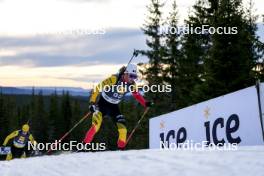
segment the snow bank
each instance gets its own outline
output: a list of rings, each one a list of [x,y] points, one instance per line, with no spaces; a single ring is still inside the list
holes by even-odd
[[[217,175],[222,176],[237,175],[241,176],[246,175],[263,176],[264,166],[264,146],[257,146],[253,147],[241,147],[236,151],[186,151],[182,150],[172,151],[148,150],[112,151],[112,152],[81,153],[69,154],[65,154],[57,156],[47,156],[24,159],[16,159],[8,162],[4,161],[0,162],[0,176],[85,176],[137,176],[166,176],[170,175],[175,176],[203,176],[205,175],[210,176]]]

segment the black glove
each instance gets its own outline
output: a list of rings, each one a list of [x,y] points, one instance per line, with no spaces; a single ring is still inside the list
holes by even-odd
[[[146,107],[151,107],[155,104],[154,103],[150,101],[146,101],[148,102],[145,102]]]
[[[97,105],[93,104],[89,105],[89,108],[90,112],[94,113],[97,109],[98,111],[98,109]]]

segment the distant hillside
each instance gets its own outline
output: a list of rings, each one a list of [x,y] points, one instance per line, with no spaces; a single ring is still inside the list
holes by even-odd
[[[86,89],[70,87],[34,87],[35,94],[38,94],[41,90],[43,95],[50,95],[56,91],[58,95],[62,95],[64,91],[65,92],[68,91],[71,96],[84,96],[86,97],[90,95],[90,90]],[[20,95],[31,95],[32,93],[32,87],[1,87],[0,85],[0,88],[3,94]]]

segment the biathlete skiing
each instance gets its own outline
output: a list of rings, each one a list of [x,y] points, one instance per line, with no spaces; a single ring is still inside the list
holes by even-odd
[[[29,131],[30,128],[28,124],[24,124],[20,130],[17,130],[8,135],[4,141],[3,146],[5,147],[11,139],[13,139],[11,149],[11,153],[7,154],[6,160],[10,160],[14,158],[26,158],[27,148],[29,140],[33,145],[37,144],[32,135]]]
[[[146,108],[151,106],[153,102],[146,101],[142,95],[137,90],[135,81],[138,77],[137,65],[129,63],[125,68],[125,66],[121,68],[118,74],[114,74],[97,85],[95,89],[93,89],[90,99],[90,103],[89,108],[92,113],[92,124],[90,128],[87,132],[83,141],[85,143],[91,143],[93,140],[95,135],[99,130],[103,121],[103,117],[110,116],[114,121],[117,126],[118,132],[118,138],[117,145],[118,149],[124,149],[126,145],[127,141],[127,130],[125,117],[121,113],[118,105],[124,97],[126,93],[131,92],[133,96],[142,106]]]

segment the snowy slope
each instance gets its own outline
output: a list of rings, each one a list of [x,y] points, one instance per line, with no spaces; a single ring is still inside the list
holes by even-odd
[[[171,151],[149,150],[138,150],[124,151],[108,152],[86,153],[67,154],[56,156],[47,156],[24,159],[17,159],[9,162],[5,161],[0,162],[0,176],[85,176],[101,176],[105,175],[116,176],[159,176],[161,175],[166,176],[170,175],[177,176],[212,176],[216,175],[223,176],[233,176],[237,175],[244,176],[264,176],[264,146],[256,146],[254,147],[241,147],[236,151],[190,151],[183,150]]]

